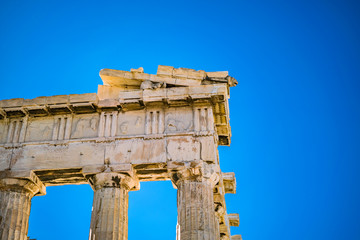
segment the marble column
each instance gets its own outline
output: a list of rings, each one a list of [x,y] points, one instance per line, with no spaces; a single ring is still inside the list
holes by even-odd
[[[128,192],[136,185],[136,180],[124,174],[116,173],[100,173],[90,177],[89,180],[94,190],[94,197],[90,228],[90,240],[127,240],[128,234]]]
[[[220,240],[219,229],[219,224],[216,218],[215,214],[213,190],[218,178],[210,177],[206,174],[204,174],[204,169],[190,169],[188,170],[183,171],[179,174],[176,174],[175,183],[178,189],[177,201],[178,213],[178,221],[179,227],[178,229],[181,240]]]
[[[215,212],[215,236],[219,236],[217,237],[220,238],[220,217],[218,212]]]
[[[27,240],[28,224],[32,197],[40,192],[43,192],[45,188],[42,184],[37,183],[27,179],[19,179],[8,178],[4,179],[0,179],[0,240]]]

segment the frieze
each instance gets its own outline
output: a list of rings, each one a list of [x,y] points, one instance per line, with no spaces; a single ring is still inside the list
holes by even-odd
[[[87,115],[82,115],[74,116],[72,123],[71,139],[89,138],[93,138],[97,137],[98,133],[99,119],[99,114],[89,114]]]
[[[33,142],[50,141],[52,140],[54,124],[54,118],[52,117],[45,117],[41,118],[30,118],[28,122],[27,132],[26,133],[25,142]]]
[[[145,134],[145,110],[139,110],[137,111],[133,111],[123,112],[119,113],[118,118],[118,123],[117,136],[132,135],[141,135]]]
[[[166,112],[165,118],[166,126],[166,133],[192,132],[194,124],[193,121],[193,113],[191,107],[190,109],[185,107],[179,107],[175,108],[168,108]]]

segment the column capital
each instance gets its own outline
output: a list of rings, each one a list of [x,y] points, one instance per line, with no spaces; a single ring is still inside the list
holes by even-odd
[[[219,181],[220,167],[216,164],[210,164],[203,161],[181,162],[176,162],[170,161],[172,162],[168,162],[168,170],[171,177],[172,182],[176,187],[182,181],[193,181],[195,182],[210,181],[213,188]]]
[[[36,195],[45,195],[46,193],[46,187],[33,171],[1,171],[0,174],[0,190],[5,191],[10,190],[8,191],[21,192],[28,192],[32,195],[30,196],[32,197]]]
[[[136,176],[132,176],[132,177],[125,173],[107,172],[101,172],[103,173],[99,173],[89,176],[88,177],[90,184],[95,191],[96,191],[102,188],[124,188],[130,191],[139,190],[139,181],[137,177]]]

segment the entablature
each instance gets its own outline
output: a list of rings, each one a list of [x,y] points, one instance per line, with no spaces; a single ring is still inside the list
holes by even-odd
[[[86,138],[93,137],[112,137],[121,135],[162,134],[172,132],[186,132],[193,131],[197,132],[216,131],[219,145],[229,145],[231,134],[229,120],[228,100],[229,96],[228,86],[234,86],[237,82],[225,72],[215,72],[209,73],[187,69],[174,69],[173,67],[159,66],[157,75],[141,73],[141,69],[130,72],[114,70],[103,70],[99,73],[105,84],[99,86],[98,93],[62,95],[29,99],[18,98],[0,101],[0,144],[7,143],[31,142],[45,140],[57,140]],[[44,134],[36,136],[34,140],[29,132],[35,130]],[[197,80],[196,84],[189,84],[188,79]],[[80,136],[81,128],[86,130],[85,136]],[[150,80],[150,87],[143,83]],[[144,134],[140,131],[145,123]],[[159,83],[163,79],[168,85]],[[204,125],[206,120],[208,125]],[[133,124],[137,126],[129,126]]]

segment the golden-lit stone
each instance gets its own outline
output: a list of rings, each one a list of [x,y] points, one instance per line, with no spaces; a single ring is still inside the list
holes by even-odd
[[[156,74],[146,74],[142,68],[125,71],[106,69],[99,71],[104,84],[98,87],[98,93],[62,95],[29,99],[20,98],[0,101],[0,239],[25,240],[30,209],[30,201],[33,196],[44,194],[46,186],[69,184],[90,184],[94,190],[94,199],[90,233],[90,239],[127,239],[127,219],[128,191],[140,190],[140,181],[170,180],[178,190],[178,215],[177,238],[183,240],[201,240],[240,239],[230,235],[230,226],[237,226],[239,222],[238,214],[227,214],[224,193],[236,193],[236,182],[234,173],[222,173],[220,169],[217,149],[217,145],[229,145],[231,136],[228,105],[229,87],[237,85],[237,81],[225,72],[209,72],[160,65]]]

